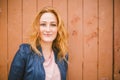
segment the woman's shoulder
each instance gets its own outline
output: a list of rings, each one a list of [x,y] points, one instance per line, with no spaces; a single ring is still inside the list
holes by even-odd
[[[28,54],[32,52],[30,44],[26,43],[22,43],[19,47],[19,52],[23,54]]]
[[[27,49],[30,48],[30,44],[28,43],[24,43],[20,44],[19,48],[23,49]]]

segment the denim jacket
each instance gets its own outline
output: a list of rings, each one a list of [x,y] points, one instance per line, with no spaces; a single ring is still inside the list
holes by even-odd
[[[31,49],[29,44],[22,44],[19,49],[16,53],[16,54],[11,65],[10,71],[9,73],[8,80],[45,80],[45,75],[46,77],[45,71],[43,66],[44,58],[43,56],[40,56],[33,51]],[[66,80],[66,76],[68,65],[64,59],[62,60],[58,60],[57,56],[57,52],[55,51],[54,50],[55,61],[58,66],[60,72],[61,80]],[[42,50],[40,46],[38,49],[42,54]],[[68,60],[68,55],[66,55],[66,59]]]

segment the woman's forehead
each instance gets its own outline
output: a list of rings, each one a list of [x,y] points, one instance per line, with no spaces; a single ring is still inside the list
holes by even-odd
[[[48,21],[57,22],[57,18],[56,17],[53,13],[49,12],[46,12],[45,14],[44,12],[40,18],[40,21]]]

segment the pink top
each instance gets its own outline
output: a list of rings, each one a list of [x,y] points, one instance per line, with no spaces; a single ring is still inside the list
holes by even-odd
[[[45,60],[45,62],[43,64],[45,70],[46,76],[45,80],[61,80],[60,72],[58,67],[56,63],[55,62],[54,56],[53,51],[49,59],[47,60]]]

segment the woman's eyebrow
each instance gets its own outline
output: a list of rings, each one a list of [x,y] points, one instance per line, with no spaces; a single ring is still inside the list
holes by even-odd
[[[55,21],[51,21],[51,23],[58,23]]]

